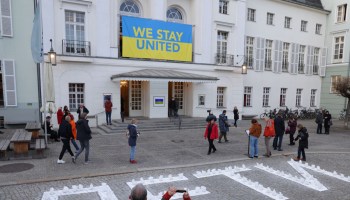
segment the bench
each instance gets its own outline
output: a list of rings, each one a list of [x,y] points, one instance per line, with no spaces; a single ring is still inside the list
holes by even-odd
[[[32,132],[32,138],[35,139],[39,138],[39,132],[41,128],[40,123],[36,122],[28,122],[26,125],[25,130],[29,131],[27,132]]]
[[[36,139],[36,144],[35,146],[36,154],[38,157],[39,158],[44,158],[44,150],[46,147],[45,140],[43,139]]]
[[[8,148],[10,143],[10,140],[0,140],[0,159],[3,160],[8,160],[7,153]]]

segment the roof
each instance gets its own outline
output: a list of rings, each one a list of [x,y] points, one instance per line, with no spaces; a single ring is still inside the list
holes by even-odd
[[[283,0],[289,2],[294,3],[308,7],[311,7],[312,8],[324,10],[321,0]]]
[[[207,76],[198,74],[188,73],[172,70],[165,70],[145,69],[143,70],[133,71],[114,75],[110,77],[112,81],[117,80],[131,80],[148,81],[152,80],[153,81],[157,80],[160,81],[164,81],[185,82],[215,82],[220,79],[216,77]]]

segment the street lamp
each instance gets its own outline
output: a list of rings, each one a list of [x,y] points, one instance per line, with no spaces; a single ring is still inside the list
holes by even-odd
[[[51,66],[56,66],[56,53],[53,49],[52,44],[52,39],[50,39],[51,47],[50,51],[48,52],[49,62],[53,65]]]
[[[244,55],[236,55],[235,64],[235,66],[240,66],[241,64],[241,74],[247,74],[248,69],[247,66],[247,59],[245,58],[248,58]],[[240,60],[239,58],[240,56]]]
[[[242,72],[240,73],[244,74],[247,74],[247,66],[245,61],[242,66]]]

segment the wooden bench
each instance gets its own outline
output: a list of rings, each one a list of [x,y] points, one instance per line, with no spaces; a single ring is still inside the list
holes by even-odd
[[[0,159],[3,160],[8,160],[7,152],[10,142],[10,140],[0,140]]]
[[[46,149],[46,147],[45,140],[43,139],[36,139],[36,144],[35,146],[36,154],[38,157],[39,158],[44,158],[44,149]]]
[[[29,131],[27,132],[32,132],[32,138],[35,139],[39,138],[39,132],[41,128],[41,127],[40,123],[36,122],[28,122],[26,125],[25,130]]]
[[[10,142],[14,144],[14,151],[15,155],[22,154],[27,154],[29,150],[29,146],[31,141],[32,133],[27,131],[23,129],[17,129],[11,139]]]

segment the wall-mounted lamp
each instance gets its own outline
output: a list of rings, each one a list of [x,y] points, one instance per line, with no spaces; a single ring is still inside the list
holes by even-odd
[[[51,47],[50,51],[48,53],[49,58],[49,62],[53,65],[51,66],[56,66],[56,53],[53,49],[52,44],[52,39],[50,39]]]
[[[126,80],[121,80],[120,83],[120,87],[126,87],[128,83]]]
[[[242,66],[242,72],[241,73],[243,74],[247,74],[247,66],[245,62],[244,62]]]

